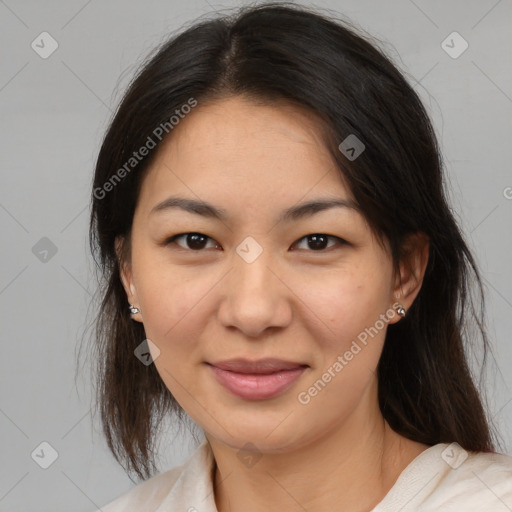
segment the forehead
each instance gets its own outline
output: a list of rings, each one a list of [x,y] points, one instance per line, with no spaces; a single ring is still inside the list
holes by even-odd
[[[276,136],[275,143],[282,142],[287,139],[296,143],[322,145],[321,134],[323,125],[320,116],[304,107],[285,101],[264,102],[242,96],[233,96],[198,104],[189,115],[185,116],[174,133],[174,141],[184,143],[182,139],[190,137],[189,129],[193,129],[194,135],[201,138],[205,141],[213,141],[218,142],[226,136],[245,147],[251,138],[268,142]]]
[[[259,104],[245,98],[233,97],[197,106],[175,126],[169,136],[161,145],[142,186],[140,201],[154,204],[170,193],[184,192],[197,198],[215,197],[217,204],[242,200],[247,208],[268,206],[277,201],[292,204],[310,195],[315,197],[322,193],[346,199],[353,199],[339,169],[325,145],[323,127],[319,117],[302,108],[289,104]]]

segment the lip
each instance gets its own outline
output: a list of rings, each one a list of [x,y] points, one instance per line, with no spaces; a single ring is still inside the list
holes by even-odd
[[[213,363],[207,363],[212,370],[218,382],[236,396],[249,400],[263,400],[279,395],[292,385],[302,374],[309,365],[276,359],[264,359],[257,361],[251,361],[243,359],[234,359],[227,361],[221,361]]]
[[[255,374],[268,374],[283,370],[290,370],[306,366],[306,364],[273,358],[267,358],[253,361],[241,358],[222,361],[207,363],[220,369],[238,373]]]

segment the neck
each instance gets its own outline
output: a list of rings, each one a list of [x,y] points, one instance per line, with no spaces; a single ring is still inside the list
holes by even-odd
[[[369,511],[383,499],[405,467],[428,446],[408,440],[392,430],[382,416],[378,407],[370,408],[361,405],[353,414],[320,438],[280,453],[265,453],[252,467],[246,467],[237,456],[238,450],[207,436],[215,458],[214,483],[216,505],[219,512],[260,512],[272,510],[331,512],[334,507],[349,512],[360,512]]]

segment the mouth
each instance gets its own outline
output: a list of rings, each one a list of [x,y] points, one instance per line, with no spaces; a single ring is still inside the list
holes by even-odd
[[[252,361],[241,359],[228,360],[207,364],[211,369],[218,382],[232,394],[247,400],[259,400],[268,399],[281,394],[295,382],[309,366],[305,364],[275,359],[267,359],[256,361]]]
[[[209,363],[208,364],[223,370],[247,374],[269,374],[282,371],[291,370],[303,367],[307,367],[309,365],[302,363],[289,361],[273,358],[268,358],[252,361],[247,359],[240,358],[234,359]]]

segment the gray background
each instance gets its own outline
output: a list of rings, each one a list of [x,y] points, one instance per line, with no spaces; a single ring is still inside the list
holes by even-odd
[[[0,273],[0,312],[2,320],[2,356],[0,362],[0,511],[90,511],[125,492],[134,485],[108,452],[97,422],[90,415],[92,389],[87,366],[81,368],[75,385],[75,361],[95,283],[87,243],[88,198],[94,163],[107,122],[138,62],[170,33],[202,13],[238,5],[234,2],[158,0],[134,2],[0,0],[0,94],[1,158],[0,221],[2,236]],[[489,331],[499,368],[492,373],[489,383],[491,411],[504,439],[503,450],[512,455],[512,343],[512,273],[509,260],[512,252],[512,180],[511,163],[512,92],[510,58],[512,54],[512,0],[458,1],[392,0],[379,2],[348,0],[314,3],[340,12],[381,40],[386,50],[414,85],[431,113],[444,152],[452,205],[481,267],[487,291]],[[171,427],[160,463],[161,471],[183,462],[196,447],[187,433],[174,441]],[[51,56],[43,60],[30,45],[44,30],[50,33],[60,46]],[[47,469],[40,468],[30,454],[45,440],[58,452],[58,459]],[[450,57],[440,44],[455,30],[469,43],[469,48],[457,58]],[[454,50],[462,48],[455,39]]]

